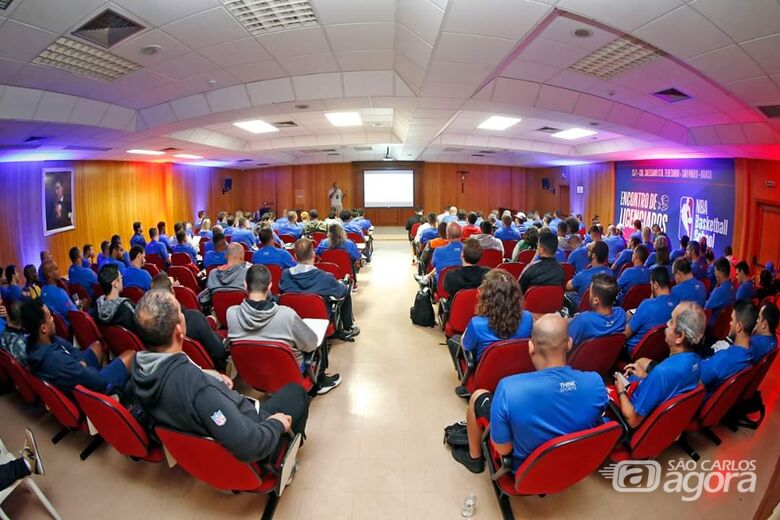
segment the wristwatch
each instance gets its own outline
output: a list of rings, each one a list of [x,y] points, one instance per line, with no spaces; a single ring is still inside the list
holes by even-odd
[[[619,392],[618,393],[619,396],[623,395],[627,395],[627,394],[626,390],[623,390]]]

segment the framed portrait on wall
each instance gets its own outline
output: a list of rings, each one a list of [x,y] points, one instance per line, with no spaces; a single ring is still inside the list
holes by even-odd
[[[75,221],[73,196],[74,192],[73,175],[73,170],[68,168],[43,168],[42,173],[43,182],[42,197],[42,210],[44,226],[44,235],[46,236],[65,231],[75,229]]]

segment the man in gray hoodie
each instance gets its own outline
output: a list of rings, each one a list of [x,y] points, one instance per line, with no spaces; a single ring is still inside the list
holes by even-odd
[[[206,287],[199,295],[200,303],[204,305],[210,304],[213,294],[217,292],[231,290],[244,290],[245,287],[244,282],[246,275],[247,269],[244,257],[244,248],[238,243],[231,243],[227,249],[227,264],[212,270],[207,279]]]
[[[99,273],[98,279],[104,294],[96,300],[96,318],[99,323],[105,325],[117,325],[137,334],[137,329],[134,317],[134,307],[132,302],[128,299],[120,296],[123,286],[123,277],[115,264],[104,264]]]
[[[312,353],[318,349],[316,334],[298,315],[292,308],[278,305],[268,296],[271,285],[271,274],[265,265],[255,264],[248,269],[245,280],[248,296],[240,305],[231,307],[227,311],[228,336],[231,341],[242,340],[279,341],[290,346],[303,372],[305,369],[304,353]],[[340,374],[326,375],[325,370],[328,364],[327,357],[328,345],[323,345],[319,352],[320,357],[317,369],[317,394],[325,394],[340,384]]]

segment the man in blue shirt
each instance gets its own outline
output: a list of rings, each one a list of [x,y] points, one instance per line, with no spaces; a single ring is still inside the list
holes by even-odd
[[[256,238],[253,232],[248,228],[246,219],[243,217],[239,219],[238,226],[234,231],[232,235],[232,243],[243,243],[251,249],[256,245]]]
[[[124,263],[125,267],[129,267],[130,263],[128,251],[124,250],[122,239],[120,235],[116,234],[111,236],[110,244],[118,244],[121,248],[121,255],[116,259]],[[110,245],[109,248],[109,256],[112,256],[110,250]]]
[[[650,280],[650,270],[644,265],[649,253],[645,245],[640,243],[634,250],[632,258],[633,266],[625,270],[619,277],[617,283],[620,290],[616,302],[620,305],[631,287],[641,284],[648,284]]]
[[[74,246],[69,251],[69,257],[72,263],[68,272],[68,279],[69,283],[78,285],[85,289],[85,290],[92,299],[94,296],[92,288],[92,284],[97,283],[97,275],[91,268],[83,267],[82,262],[82,253],[80,249]]]
[[[644,300],[639,306],[634,314],[629,316],[629,321],[625,328],[626,344],[629,355],[633,353],[634,349],[642,339],[651,329],[668,321],[675,306],[670,293],[670,278],[667,269],[653,269],[651,275],[651,284],[652,298]]]
[[[502,225],[498,228],[494,234],[495,237],[500,240],[514,240],[519,241],[521,237],[517,230],[512,226],[512,219],[511,215],[504,215],[502,218]]]
[[[614,274],[607,264],[608,252],[608,246],[602,241],[597,241],[588,247],[591,266],[577,274],[573,278],[567,282],[566,291],[568,291],[566,295],[569,300],[572,304],[575,311],[578,308],[580,300],[585,291],[589,288],[592,279],[596,274],[604,273],[614,277]]]
[[[223,234],[217,232],[214,236],[213,244],[214,249],[205,253],[203,261],[204,269],[213,266],[225,265],[227,262],[227,243]]]
[[[729,278],[731,266],[726,258],[722,257],[715,261],[715,273],[717,285],[712,291],[704,307],[706,309],[711,309],[712,314],[708,325],[713,325],[717,319],[720,312],[723,308],[734,304],[735,300],[735,293],[731,279]]]
[[[590,249],[589,244],[603,241],[602,240],[602,234],[601,230],[598,226],[594,225],[589,228],[588,235],[583,243],[583,245],[571,252],[567,261],[574,266],[575,273],[579,273],[587,268],[591,261],[590,254]]]
[[[109,256],[103,263],[101,267],[108,264],[116,265],[120,273],[123,274],[126,268],[126,264],[123,260],[124,256],[124,251],[120,243],[112,242],[109,248]]]
[[[142,247],[146,247],[146,241],[143,235],[143,230],[142,225],[140,221],[133,222],[133,229],[134,233],[129,242],[131,247],[138,245]]]
[[[102,251],[97,255],[97,261],[98,269],[100,269],[105,261],[110,258],[109,250],[110,242],[106,240],[107,241],[102,241],[100,246]]]
[[[96,262],[95,257],[94,247],[90,244],[83,244],[82,253],[82,266],[86,268],[91,268],[92,264]]]
[[[372,222],[367,218],[365,218],[365,209],[361,208],[357,210],[358,216],[355,220],[356,222],[361,228],[366,235],[373,226]]]
[[[613,224],[608,227],[608,235],[603,241],[608,244],[609,254],[608,256],[610,264],[614,262],[619,254],[626,248],[626,242],[622,235]]]
[[[625,374],[630,377],[629,381],[636,384],[630,397],[620,378],[616,378],[615,385],[621,412],[629,426],[634,430],[662,403],[678,395],[694,389],[699,383],[701,372],[701,358],[693,351],[704,335],[706,317],[701,307],[695,303],[688,301],[676,305],[666,328],[665,338],[670,350],[670,356],[662,362],[657,363],[647,358],[641,358],[625,366]]]
[[[642,240],[642,232],[643,230],[642,221],[638,219],[633,222],[634,231],[631,234],[629,238],[637,238],[641,244]]]
[[[617,277],[620,273],[623,265],[632,263],[634,249],[640,244],[640,240],[634,237],[629,240],[627,247],[620,252],[613,262],[611,268]]]
[[[690,239],[687,235],[683,235],[680,239],[680,247],[672,251],[670,255],[670,261],[673,262],[680,257],[684,257],[686,253]]]
[[[38,269],[38,279],[42,281],[46,279],[43,266],[44,266],[44,263],[53,259],[50,251],[46,250],[40,252],[40,259],[41,263]]]
[[[747,262],[743,260],[736,264],[736,274],[739,285],[736,294],[736,300],[741,301],[747,301],[751,302],[755,296],[755,286],[750,278],[749,267]]]
[[[0,295],[2,299],[6,304],[10,304],[15,301],[20,301],[23,296],[22,288],[19,284],[20,278],[18,270],[15,265],[12,264],[7,266],[4,273],[7,285],[0,286]]]
[[[626,312],[620,307],[612,307],[618,292],[618,286],[611,274],[598,274],[592,277],[590,288],[590,303],[593,310],[579,313],[569,322],[569,334],[575,347],[589,339],[623,332],[626,324]]]
[[[701,368],[701,380],[707,389],[708,395],[713,392],[732,375],[753,364],[750,347],[750,336],[756,325],[757,317],[756,309],[751,302],[740,301],[735,304],[731,314],[731,319],[729,335],[734,341],[732,345],[724,349],[719,350],[712,356],[703,360]]]
[[[447,226],[447,238],[449,242],[446,246],[440,247],[434,250],[431,261],[434,269],[430,274],[433,275],[435,283],[436,273],[443,271],[446,267],[453,266],[460,266],[463,247],[461,240],[461,227],[455,222],[450,222]]]
[[[701,280],[705,279],[707,276],[708,267],[706,261],[701,254],[700,249],[700,244],[694,241],[689,243],[686,252],[685,258],[690,262],[693,275],[696,279]]]
[[[277,224],[275,229],[279,235],[287,235],[291,236],[296,240],[302,236],[303,230],[297,222],[297,214],[294,210],[287,213],[287,218],[283,221]]]
[[[151,285],[152,279],[150,274],[142,268],[145,263],[145,254],[143,249],[139,246],[133,246],[130,252],[131,266],[125,269],[123,275],[123,287],[136,287],[141,289],[145,292],[151,290]]]
[[[57,264],[52,260],[48,260],[43,264],[44,280],[44,285],[41,291],[41,298],[44,304],[53,312],[57,313],[65,322],[69,324],[67,316],[68,311],[75,311],[80,310],[73,302],[67,292],[56,284],[60,277]]]
[[[262,264],[267,265],[271,264],[280,266],[283,270],[297,265],[296,261],[285,249],[275,247],[273,243],[273,231],[269,228],[260,229],[259,238],[261,246],[258,250],[253,253],[252,260],[252,264]]]
[[[159,241],[165,245],[167,251],[171,251],[170,250],[172,246],[171,241],[172,243],[171,237],[168,236],[166,232],[166,222],[162,221],[159,221],[156,226],[158,233],[158,237]]]
[[[683,258],[678,258],[673,264],[673,273],[676,283],[671,292],[672,299],[676,305],[683,301],[692,301],[698,304],[699,306],[704,307],[706,300],[706,289],[702,282],[693,277],[691,270],[691,266],[687,259]]]
[[[572,343],[568,335],[566,320],[554,314],[547,314],[535,322],[528,350],[536,371],[506,377],[499,382],[494,395],[483,389],[475,391],[470,400],[466,415],[468,447],[452,447],[452,457],[473,473],[484,472],[484,462],[481,444],[483,429],[478,418],[490,419],[490,434],[493,445],[500,455],[513,455],[513,472],[540,445],[555,437],[592,428],[601,422],[604,411],[608,404],[608,396],[601,377],[596,372],[582,372],[566,366],[566,355]]]
[[[169,255],[167,243],[164,242],[159,239],[159,230],[153,227],[149,229],[150,242],[145,247],[144,254],[155,254],[161,257],[167,266],[169,263]]]
[[[772,351],[777,348],[777,340],[776,331],[780,317],[780,313],[777,306],[773,303],[765,303],[760,309],[756,325],[750,340],[751,357],[755,363]]]
[[[340,213],[340,217],[342,221],[345,232],[350,233],[356,233],[362,236],[364,235],[363,230],[359,224],[353,220],[352,212],[348,210],[344,210]]]
[[[228,236],[232,236],[232,235],[235,230],[235,218],[233,214],[227,216],[225,229],[224,227],[223,232],[223,233],[226,237]]]
[[[187,242],[187,236],[184,230],[177,232],[176,237],[177,244],[173,246],[172,253],[184,253],[189,255],[192,260],[192,263],[196,264],[197,260],[198,252],[196,248]]]

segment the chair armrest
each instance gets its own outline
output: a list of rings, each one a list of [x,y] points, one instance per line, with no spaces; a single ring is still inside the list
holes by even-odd
[[[513,459],[511,454],[505,455],[501,455],[500,464],[499,468],[494,466],[496,462],[491,453],[490,426],[488,425],[483,432],[481,442],[483,450],[483,456],[486,460],[488,469],[492,480],[498,480],[506,474],[512,472]]]
[[[614,418],[620,425],[623,430],[623,433],[620,438],[618,442],[627,442],[630,438],[632,430],[628,424],[625,420],[619,407],[612,399],[608,399],[608,403],[609,409],[614,417]]]
[[[461,385],[465,385],[469,378],[471,374],[475,371],[476,363],[474,353],[464,350],[461,343],[459,346],[458,351],[456,358],[458,360],[463,359],[466,363],[466,370],[461,376]],[[457,363],[458,367],[460,367],[460,363]]]

